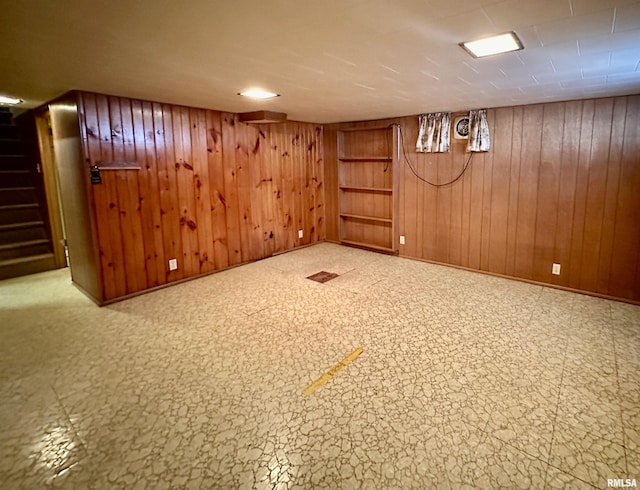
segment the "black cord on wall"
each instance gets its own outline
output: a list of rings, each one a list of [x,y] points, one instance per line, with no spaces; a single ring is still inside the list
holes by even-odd
[[[399,125],[400,143],[405,160],[408,166],[417,179],[421,181],[434,187],[444,187],[450,185],[460,180],[465,173],[469,166],[474,152],[470,152],[466,162],[462,171],[456,178],[448,182],[444,183],[435,183],[428,180],[420,176],[415,169],[408,157],[405,149],[402,129]]]

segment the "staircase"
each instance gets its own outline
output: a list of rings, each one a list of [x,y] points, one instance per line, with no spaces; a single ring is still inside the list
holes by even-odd
[[[31,169],[26,153],[27,147],[19,127],[14,124],[11,113],[8,108],[0,108],[0,279],[4,279],[54,269],[55,259],[46,221],[46,210],[40,204],[37,189],[37,175]]]

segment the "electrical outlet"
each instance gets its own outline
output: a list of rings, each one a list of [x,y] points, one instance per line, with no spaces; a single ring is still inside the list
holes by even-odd
[[[552,274],[555,275],[560,275],[561,265],[557,263],[553,263],[552,268]]]
[[[174,258],[169,260],[169,270],[172,271],[177,270],[178,268],[178,266],[177,259]]]
[[[303,238],[303,236],[304,234],[302,229],[301,229],[299,230],[298,231],[298,238]]]
[[[400,246],[401,245],[405,245],[405,236],[403,235],[401,235],[399,239]]]

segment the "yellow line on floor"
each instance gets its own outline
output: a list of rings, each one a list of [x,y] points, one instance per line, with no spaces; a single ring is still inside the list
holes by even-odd
[[[306,388],[303,392],[306,395],[310,395],[325,384],[342,369],[350,364],[354,360],[363,352],[363,348],[358,348],[350,354],[315,381]]]

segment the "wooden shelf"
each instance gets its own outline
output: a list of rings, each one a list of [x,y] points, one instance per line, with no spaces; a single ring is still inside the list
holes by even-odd
[[[394,252],[394,249],[392,248],[360,242],[342,239],[344,240],[339,241],[343,244],[359,247],[369,248],[372,249],[387,252]]]
[[[390,188],[373,187],[359,186],[350,186],[342,185],[338,187],[342,190],[351,191],[375,192],[388,193],[390,194],[394,191]]]
[[[397,158],[398,138],[397,128],[387,127],[358,128],[341,129],[337,133],[338,207],[339,235],[343,244],[386,253],[396,253],[397,249],[396,239],[398,208],[398,165]]]
[[[339,159],[340,161],[351,162],[360,162],[373,161],[388,162],[392,161],[392,157],[382,157],[378,156],[376,157],[340,157]]]
[[[381,222],[386,223],[392,223],[393,219],[387,218],[376,217],[365,215],[359,215],[347,213],[340,213],[340,218],[355,219],[373,221]]]

